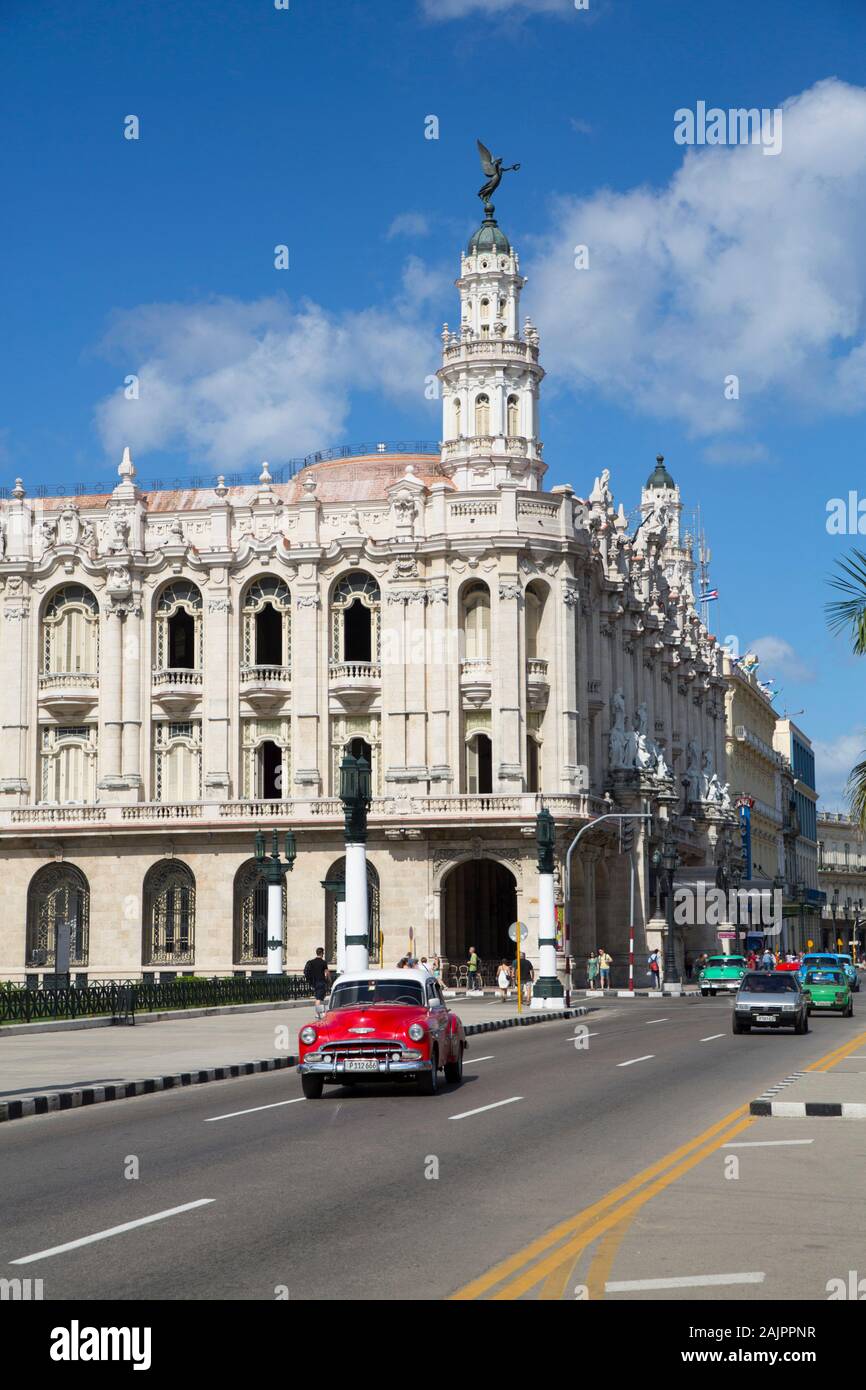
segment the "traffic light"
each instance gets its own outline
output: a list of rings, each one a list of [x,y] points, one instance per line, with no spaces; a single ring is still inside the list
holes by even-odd
[[[634,848],[635,838],[635,824],[634,820],[628,819],[624,819],[619,822],[620,828],[620,853],[631,853]]]

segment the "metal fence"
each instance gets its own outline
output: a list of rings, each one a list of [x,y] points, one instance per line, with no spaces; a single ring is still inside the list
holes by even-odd
[[[114,982],[79,988],[72,987],[37,989],[14,986],[0,987],[0,1023],[36,1021],[102,1015],[129,1017],[136,1013],[178,1008],[217,1007],[233,1004],[279,1002],[312,998],[312,989],[302,974],[246,978],[192,978],[163,983],[147,983],[140,981]]]

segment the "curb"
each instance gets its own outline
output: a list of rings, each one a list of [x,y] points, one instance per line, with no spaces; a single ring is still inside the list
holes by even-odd
[[[751,1115],[796,1118],[830,1117],[862,1120],[866,1118],[866,1104],[860,1103],[832,1102],[764,1102],[759,1100],[751,1102],[750,1111]]]
[[[302,1000],[256,1002],[236,1005],[209,1006],[136,1013],[133,1017],[134,1024],[142,1024],[225,1015],[310,1007],[314,1004],[313,998]],[[117,1026],[129,1026],[124,1018],[107,1014],[76,1019],[54,1020],[40,1020],[29,1023],[7,1024],[0,1027],[0,1039],[9,1036],[38,1036],[44,1033],[70,1031]]]
[[[113,1084],[78,1088],[67,1091],[40,1094],[20,1100],[0,1101],[0,1123],[36,1115],[80,1108],[85,1106],[235,1078],[294,1067],[298,1060],[293,1054],[285,1057],[273,1058]],[[580,1006],[566,1010],[550,1011],[539,1015],[465,1025],[464,1030],[467,1035],[491,1032],[514,1026],[522,1026],[577,1017],[588,1013],[587,1007]]]

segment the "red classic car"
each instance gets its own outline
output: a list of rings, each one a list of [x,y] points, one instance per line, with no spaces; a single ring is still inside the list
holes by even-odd
[[[394,969],[341,974],[333,987],[324,1018],[300,1029],[298,1066],[305,1098],[320,1099],[325,1084],[351,1085],[359,1081],[415,1081],[423,1094],[432,1095],[438,1091],[440,1068],[448,1082],[459,1083],[462,1079],[464,1053],[467,1045],[462,1020],[448,1008],[439,982],[423,970]]]

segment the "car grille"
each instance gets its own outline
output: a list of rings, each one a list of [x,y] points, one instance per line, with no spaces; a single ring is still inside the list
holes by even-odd
[[[394,1052],[403,1050],[404,1044],[398,1041],[376,1040],[342,1040],[338,1043],[332,1044],[321,1042],[317,1050],[321,1055],[326,1053],[337,1061],[345,1060],[351,1058],[386,1059]]]

